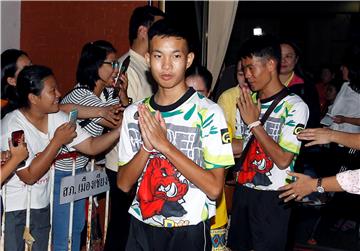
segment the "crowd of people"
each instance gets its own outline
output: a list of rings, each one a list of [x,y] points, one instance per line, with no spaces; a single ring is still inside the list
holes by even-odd
[[[118,58],[117,51],[109,41],[99,40],[86,43],[81,50],[76,73],[76,85],[67,93],[61,96],[52,69],[32,61],[26,52],[16,49],[7,49],[1,55],[1,180],[5,225],[4,233],[5,251],[25,250],[23,236],[27,221],[27,208],[31,216],[28,232],[33,237],[32,251],[48,250],[49,234],[52,229],[51,246],[54,251],[68,250],[70,240],[72,251],[81,250],[81,235],[85,225],[86,199],[76,200],[71,206],[74,217],[70,217],[70,203],[60,204],[61,181],[66,177],[91,171],[90,159],[96,159],[97,166],[106,170],[110,186],[110,217],[104,250],[286,250],[292,200],[300,201],[313,192],[345,191],[360,195],[360,169],[340,172],[341,162],[351,148],[360,149],[360,64],[357,56],[342,62],[340,78],[333,67],[327,65],[322,68],[320,80],[316,83],[301,68],[301,49],[292,41],[279,39],[271,35],[252,36],[240,46],[235,69],[236,83],[219,95],[217,103],[211,100],[212,73],[205,67],[197,64],[186,31],[157,8],[146,6],[134,9],[129,24],[130,51]],[[331,141],[330,152],[334,173],[329,177],[321,177],[321,167],[314,159],[318,157],[324,146],[328,149]],[[230,222],[224,189],[225,180],[234,187]],[[75,109],[79,112],[76,124],[68,120],[68,113]],[[69,218],[73,218],[71,237],[68,236]],[[76,159],[67,157],[70,152],[76,152]],[[126,74],[122,69],[130,58]],[[13,141],[14,134],[20,132],[20,137]],[[49,174],[54,165],[54,180]]]

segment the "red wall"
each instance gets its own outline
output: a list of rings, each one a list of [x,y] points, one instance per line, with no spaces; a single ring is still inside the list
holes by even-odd
[[[48,66],[52,68],[57,79],[59,90],[64,94],[72,88],[75,83],[75,74],[80,52],[82,47],[86,42],[100,39],[104,39],[109,41],[118,49],[118,57],[128,50],[129,46],[128,37],[128,27],[130,16],[135,7],[146,5],[147,1],[108,1],[80,2],[66,1],[56,2],[46,1],[42,2],[22,1],[21,6],[21,36],[20,43],[21,49],[27,52],[35,64],[40,64]]]

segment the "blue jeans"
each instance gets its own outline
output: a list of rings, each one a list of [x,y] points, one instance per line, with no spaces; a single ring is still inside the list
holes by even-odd
[[[54,196],[53,219],[53,232],[52,236],[53,244],[53,251],[67,251],[68,241],[69,216],[70,212],[70,203],[62,204],[60,205],[60,192],[61,179],[64,177],[71,176],[71,172],[55,170]],[[85,223],[85,198],[74,202],[73,220],[72,239],[72,251],[79,251],[81,243],[81,233],[84,227]],[[80,173],[84,171],[82,169],[78,169],[75,173]]]
[[[23,236],[26,220],[26,210],[19,210],[5,213],[5,251],[23,251],[25,246]],[[31,209],[30,214],[30,234],[34,237],[35,241],[32,246],[32,251],[40,251],[47,250],[48,246],[50,226],[50,207],[48,206],[41,209]]]

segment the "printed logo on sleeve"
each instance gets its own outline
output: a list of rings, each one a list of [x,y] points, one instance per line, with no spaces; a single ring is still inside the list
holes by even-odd
[[[220,130],[221,134],[222,143],[225,144],[231,143],[231,140],[230,135],[228,129],[229,128],[225,128]]]
[[[297,124],[294,129],[293,133],[294,135],[298,135],[301,131],[305,129],[305,125],[303,124]]]

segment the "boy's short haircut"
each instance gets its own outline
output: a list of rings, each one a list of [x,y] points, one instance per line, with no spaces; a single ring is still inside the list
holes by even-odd
[[[188,48],[189,53],[191,50],[191,46],[189,42],[189,37],[187,31],[178,22],[174,22],[174,21],[168,18],[164,18],[164,19],[158,21],[153,24],[150,28],[148,32],[149,44],[150,42],[154,36],[167,37],[175,37],[180,38],[185,40]]]
[[[252,57],[254,56],[267,59],[274,59],[277,63],[277,72],[280,73],[281,61],[281,50],[280,43],[278,39],[271,35],[263,35],[261,36],[253,36],[245,42],[241,47],[238,58],[243,59],[248,57]]]
[[[155,16],[160,16],[165,17],[165,14],[159,9],[155,7],[146,5],[148,6],[143,6],[139,7],[134,10],[130,19],[129,26],[129,39],[130,45],[132,45],[134,40],[137,38],[137,33],[138,29],[140,26],[144,26],[149,28],[155,20]]]

